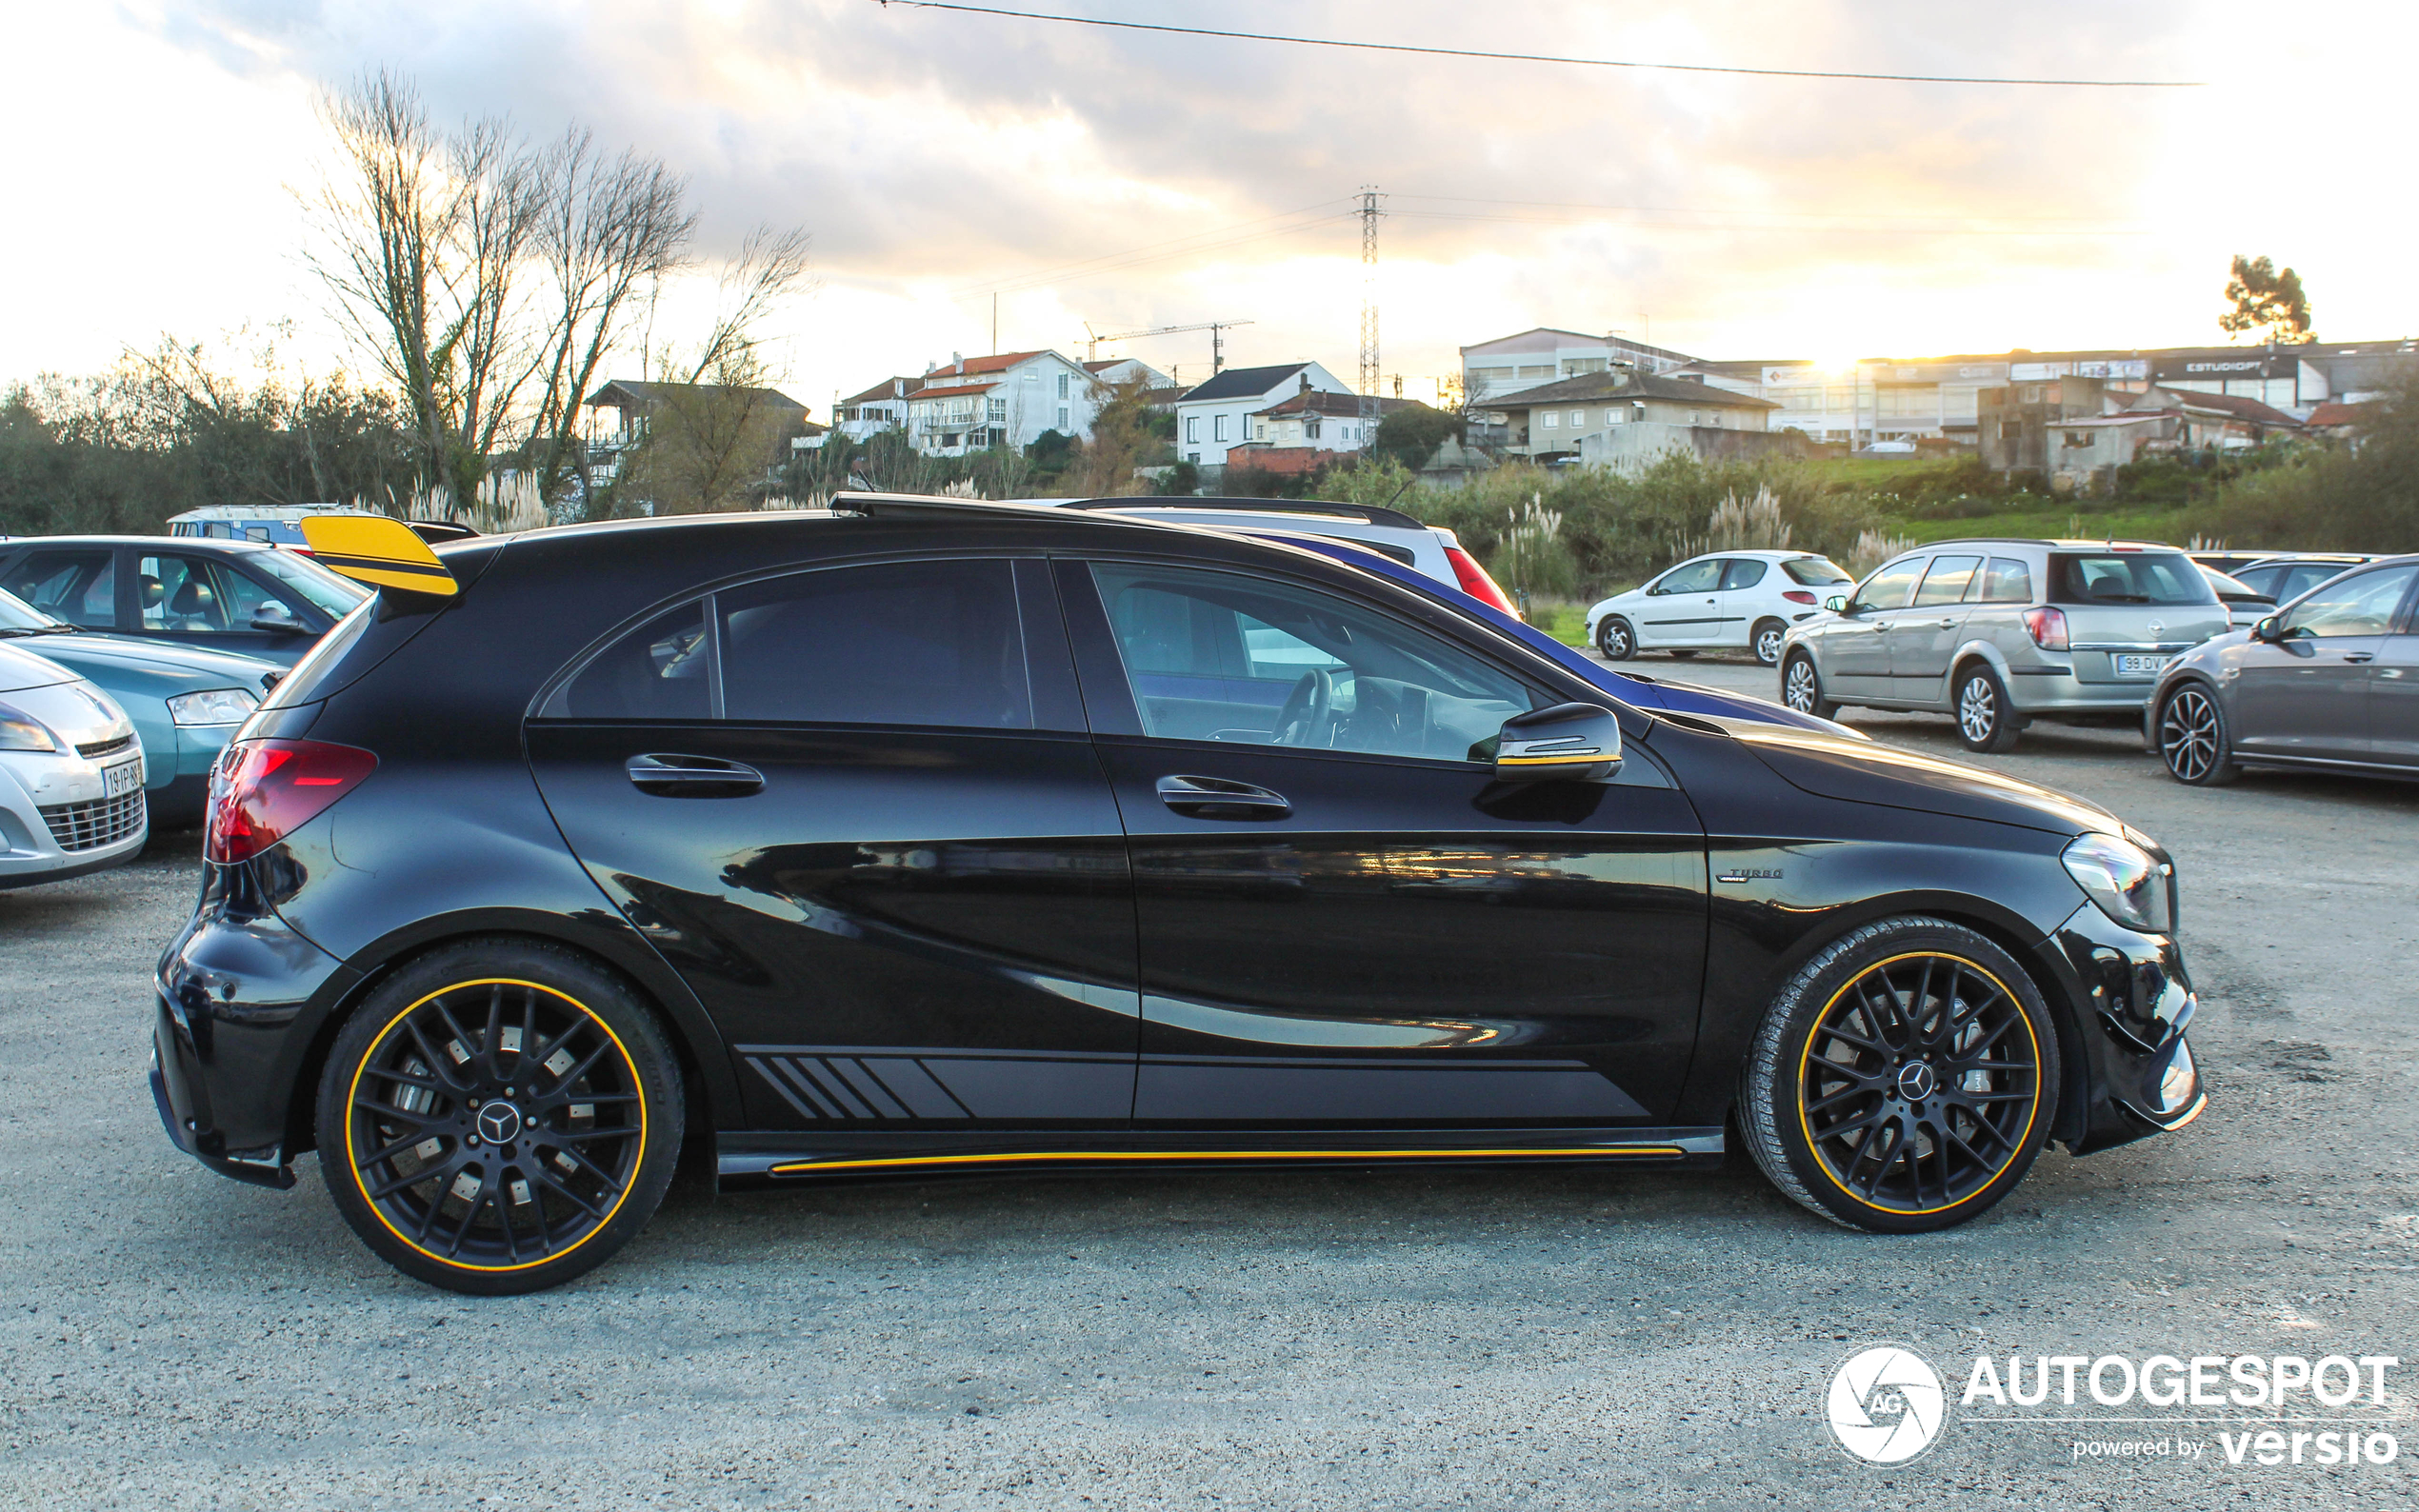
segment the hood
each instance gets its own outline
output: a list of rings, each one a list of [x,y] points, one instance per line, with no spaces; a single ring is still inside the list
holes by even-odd
[[[2124,832],[2121,821],[2101,806],[2059,791],[1983,768],[1867,740],[1851,739],[1759,721],[1708,717],[1704,721],[1739,740],[1781,778],[1804,791],[1822,797],[2013,825],[2062,834]]]
[[[58,664],[26,649],[20,643],[0,642],[0,693],[77,681],[76,674]]]
[[[1735,719],[1793,726],[1864,745],[1871,745],[1870,738],[1853,727],[1796,711],[1783,705],[1733,690],[1665,679],[1588,663],[1592,669],[1589,675],[1601,685],[1608,676],[1649,685],[1653,691],[1649,701],[1680,712],[1704,714],[1718,719]]]
[[[200,689],[240,686],[257,695],[265,693],[264,675],[284,671],[281,664],[241,654],[105,635],[65,634],[25,638],[5,644],[18,647],[39,647],[41,656],[110,686],[124,687],[138,682],[164,697]]]

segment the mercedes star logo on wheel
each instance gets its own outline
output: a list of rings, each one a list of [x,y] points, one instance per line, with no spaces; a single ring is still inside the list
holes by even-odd
[[[520,1131],[523,1120],[517,1109],[509,1104],[499,1101],[487,1104],[477,1114],[477,1126],[482,1137],[491,1144],[502,1144],[510,1142]]]

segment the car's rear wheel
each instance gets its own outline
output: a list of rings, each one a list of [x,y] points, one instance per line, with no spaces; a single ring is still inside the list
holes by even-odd
[[[1835,718],[1840,706],[1825,696],[1820,677],[1810,656],[1801,650],[1789,656],[1781,677],[1783,701],[1787,706],[1799,713],[1826,719]]]
[[[2019,1184],[2048,1139],[2060,1079],[2056,1037],[2039,989],[2007,952],[1974,930],[1928,917],[1898,917],[1864,926],[1825,948],[1795,974],[1768,1009],[1742,1070],[1738,1111],[1749,1152],[1769,1180],[1793,1201],[1844,1225],[1884,1232],[1922,1232],[1952,1226],[1988,1210]]]
[[[1976,663],[1963,669],[1957,676],[1954,706],[1961,742],[1969,750],[1982,753],[1999,753],[2014,748],[2021,728],[2009,706],[2005,685],[1989,666]]]
[[[319,1086],[318,1125],[323,1176],[340,1210],[366,1244],[402,1271],[440,1287],[475,1294],[528,1293],[563,1283],[610,1258],[652,1217],[675,1169],[684,1124],[682,1087],[674,1054],[651,1013],[622,980],[577,952],[537,942],[496,940],[448,945],[410,963],[371,992],[338,1034]]]
[[[1618,662],[1631,659],[1636,653],[1635,631],[1627,621],[1616,615],[1608,615],[1599,625],[1596,636],[1597,647],[1606,660]]]
[[[2241,775],[2242,767],[2233,758],[2229,731],[2223,709],[2213,693],[2196,683],[2186,682],[2169,694],[2162,704],[2157,724],[2161,755],[2171,776],[2188,785],[2213,786],[2230,783]]]
[[[1788,628],[1780,620],[1769,619],[1757,623],[1751,633],[1751,647],[1759,665],[1772,666],[1779,665]]]

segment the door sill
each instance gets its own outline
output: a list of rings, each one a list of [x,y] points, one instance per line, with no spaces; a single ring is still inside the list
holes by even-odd
[[[1307,1129],[1107,1128],[870,1131],[838,1134],[759,1131],[727,1133],[718,1138],[717,1170],[723,1189],[832,1179],[905,1178],[1080,1171],[1103,1172],[1190,1167],[1552,1163],[1688,1165],[1717,1164],[1724,1151],[1724,1129],[1718,1125],[1679,1127]]]

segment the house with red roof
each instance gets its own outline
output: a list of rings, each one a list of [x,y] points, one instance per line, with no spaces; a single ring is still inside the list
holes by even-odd
[[[950,363],[930,367],[912,391],[902,396],[910,444],[927,455],[963,455],[998,447],[1023,448],[1050,431],[1088,441],[1106,389],[1082,364],[1052,350],[1041,349],[967,357],[953,353]]]

